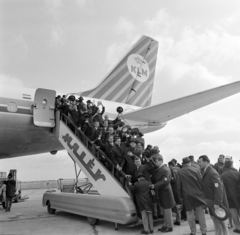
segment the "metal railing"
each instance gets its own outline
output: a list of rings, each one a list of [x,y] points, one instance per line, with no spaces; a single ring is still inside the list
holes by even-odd
[[[99,161],[106,170],[111,173],[122,186],[131,197],[131,193],[128,186],[129,178],[123,171],[118,171],[118,170],[111,160],[102,150],[98,149],[96,145],[79,129],[78,128],[71,119],[64,114],[60,112],[60,120],[64,122],[71,130],[75,135],[88,149]],[[110,171],[104,164],[103,161],[108,163],[111,169]],[[120,181],[115,177],[116,173],[117,171],[118,173],[119,177]]]

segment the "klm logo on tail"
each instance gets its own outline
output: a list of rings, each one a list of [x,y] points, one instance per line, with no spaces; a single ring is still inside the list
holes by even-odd
[[[133,77],[135,79],[140,82],[144,82],[148,80],[149,76],[149,67],[147,62],[141,55],[137,54],[131,54],[128,58],[127,63],[128,69],[130,73]]]
[[[90,90],[84,92],[78,93],[79,95],[99,99],[106,100],[114,102],[123,103],[136,106],[143,107],[149,106],[151,103],[154,80],[155,70],[157,58],[158,45],[157,41],[147,36],[142,36],[126,54],[109,73],[101,83],[96,87]]]

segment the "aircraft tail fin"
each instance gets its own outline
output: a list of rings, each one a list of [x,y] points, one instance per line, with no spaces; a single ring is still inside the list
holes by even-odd
[[[151,105],[152,93],[154,81],[155,70],[157,58],[158,45],[157,41],[147,36],[142,36],[134,45],[131,49],[123,58],[112,70],[98,86],[93,89],[79,93],[74,93],[79,95],[98,99],[102,99],[122,103],[124,103],[141,107],[145,107]]]

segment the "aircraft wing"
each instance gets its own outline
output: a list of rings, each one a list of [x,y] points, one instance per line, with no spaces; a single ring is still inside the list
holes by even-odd
[[[188,96],[174,100],[164,103],[154,105],[124,114],[123,115],[124,119],[132,120],[142,122],[153,122],[151,123],[158,122],[163,123],[183,115],[200,108],[220,100],[240,92],[240,81],[225,85]]]

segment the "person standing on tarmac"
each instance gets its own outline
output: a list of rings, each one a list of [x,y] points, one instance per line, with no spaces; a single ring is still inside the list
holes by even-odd
[[[232,166],[233,162],[231,157],[226,157],[225,162],[224,171],[220,176],[223,182],[225,188],[229,206],[230,213],[232,217],[235,228],[233,231],[236,233],[240,233],[240,220],[239,222],[240,214],[240,173]]]
[[[228,204],[225,192],[223,183],[221,182],[219,174],[216,171],[210,164],[210,161],[208,157],[209,156],[203,155],[199,157],[199,163],[200,167],[203,171],[203,175],[202,179],[203,185],[203,189],[206,199],[213,201],[214,205],[214,209],[217,210],[219,209],[221,205],[223,205],[228,208]],[[211,210],[208,211],[210,211],[210,215],[213,221],[215,229],[215,235],[229,235],[227,226],[226,225],[225,221],[221,221],[216,218],[213,214]]]
[[[191,233],[190,235],[195,235],[196,233],[195,213],[199,220],[200,228],[202,235],[206,235],[206,223],[204,211],[202,206],[206,205],[204,191],[203,193],[202,178],[200,171],[196,168],[191,166],[191,161],[189,157],[187,157],[182,159],[182,168],[178,171],[177,176],[177,184],[179,200],[185,205],[187,215],[187,219],[190,227]]]
[[[176,212],[176,222],[175,220],[174,225],[176,225],[180,226],[181,224],[181,215],[179,209],[177,208],[177,204],[180,204],[179,197],[178,199],[177,186],[177,174],[179,169],[177,169],[174,162],[172,161],[171,160],[168,164],[169,167],[171,171],[171,176],[172,176],[171,180],[171,184],[172,190],[176,204],[173,208],[172,210],[175,214]]]
[[[4,184],[6,185],[6,210],[4,211],[9,212],[10,212],[12,204],[12,200],[15,195],[16,183],[16,182],[13,178],[12,174],[10,173],[8,174],[8,178],[5,182],[4,180]]]
[[[140,233],[144,234],[153,233],[153,218],[152,214],[153,210],[152,205],[152,195],[151,195],[149,186],[151,185],[151,182],[147,181],[145,178],[144,174],[140,173],[137,176],[137,178],[138,182],[137,182],[132,186],[130,187],[131,191],[136,198],[136,202],[139,210],[141,212],[144,230]],[[130,183],[129,183],[130,185],[132,184]]]
[[[155,159],[155,164],[157,168],[155,171],[155,177],[156,183],[149,186],[151,189],[155,189],[155,191],[158,191],[160,204],[163,207],[164,211],[164,226],[158,230],[162,232],[172,232],[173,230],[172,208],[174,207],[175,203],[173,194],[172,189],[170,184],[171,178],[171,173],[169,168],[163,164],[163,157],[158,153],[152,155],[152,158]]]

